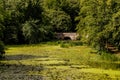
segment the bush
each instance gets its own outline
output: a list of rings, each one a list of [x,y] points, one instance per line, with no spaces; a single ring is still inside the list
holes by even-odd
[[[101,58],[102,60],[113,61],[118,61],[119,58],[116,56],[112,54],[108,53],[103,53],[101,54]]]
[[[5,49],[4,45],[2,41],[0,41],[0,57],[1,59],[4,55],[5,53],[4,49],[5,51]]]
[[[62,42],[60,45],[60,47],[65,48],[69,48],[71,46],[67,43]]]
[[[79,41],[63,41],[60,43],[60,47],[65,48],[67,48],[75,46],[79,46],[83,45],[83,43]]]

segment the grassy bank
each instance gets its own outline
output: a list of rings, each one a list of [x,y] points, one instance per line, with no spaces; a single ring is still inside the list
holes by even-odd
[[[47,42],[39,44],[25,45],[17,45],[7,46],[6,55],[5,60],[0,61],[0,78],[3,80],[28,80],[30,79],[35,80],[39,79],[40,80],[119,80],[120,78],[120,62],[119,55],[117,54],[112,54],[114,55],[103,53],[102,55],[96,54],[96,51],[86,46],[79,42],[57,41],[55,42]]]

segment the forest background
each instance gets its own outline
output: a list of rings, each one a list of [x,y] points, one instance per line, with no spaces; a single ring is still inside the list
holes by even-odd
[[[1,52],[5,49],[1,47],[4,45],[2,44],[28,44],[41,43],[39,42],[54,40],[54,34],[57,32],[76,32],[80,34],[80,41],[81,41],[95,48],[99,51],[103,51],[106,50],[107,52],[106,44],[110,44],[113,45],[119,49],[120,49],[120,1],[118,0],[0,0],[0,40]]]

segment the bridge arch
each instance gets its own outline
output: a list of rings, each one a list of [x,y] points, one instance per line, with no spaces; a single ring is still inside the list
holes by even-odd
[[[56,33],[55,36],[57,39],[67,40],[66,39],[72,40],[76,40],[79,35],[76,33]]]
[[[64,40],[72,40],[71,37],[67,36],[69,37],[64,37]]]

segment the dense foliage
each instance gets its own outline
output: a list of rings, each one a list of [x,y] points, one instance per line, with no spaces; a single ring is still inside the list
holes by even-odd
[[[77,20],[79,20],[79,23],[77,29],[78,27],[78,32],[81,33],[82,33],[83,41],[93,46],[99,50],[107,50],[106,45],[110,44],[115,46],[119,48],[120,46],[120,36],[119,38],[120,31],[119,26],[120,28],[120,3],[119,1],[111,0],[86,0],[88,1],[84,0],[79,0],[81,1],[80,4],[81,7],[80,8],[79,17],[78,15]]]
[[[50,40],[54,38],[54,33],[57,32],[76,32],[76,31],[80,34],[81,38],[81,42],[82,41],[94,47],[99,50],[107,50],[106,45],[110,44],[120,48],[120,21],[120,1],[118,0],[1,0],[0,3],[0,39],[6,44],[12,44],[31,43],[36,43],[47,40]]]
[[[80,8],[79,10],[79,5],[77,0],[73,1],[74,0],[65,0],[67,1],[61,0],[1,0],[0,3],[0,36],[2,40],[6,44],[13,44],[30,43],[36,43],[47,40],[50,40],[54,38],[54,32],[71,32],[75,31],[76,25],[76,21],[73,19],[78,15]],[[68,8],[65,7],[69,6],[68,7]]]

